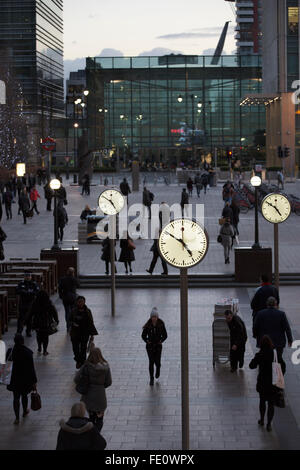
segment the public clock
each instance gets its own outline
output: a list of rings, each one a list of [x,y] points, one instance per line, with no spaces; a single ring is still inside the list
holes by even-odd
[[[287,220],[291,213],[291,205],[289,201],[286,196],[281,194],[273,193],[266,196],[262,202],[262,214],[267,221],[274,224],[278,224],[282,223]]]
[[[207,254],[209,243],[207,232],[195,221],[188,219],[176,219],[163,228],[159,240],[159,250],[161,255],[169,265],[179,268],[189,268],[194,266],[201,262]]]
[[[121,212],[124,207],[125,203],[125,201],[123,195],[118,190],[114,189],[109,189],[111,190],[105,190],[99,197],[99,206],[102,211],[105,215],[115,215]]]

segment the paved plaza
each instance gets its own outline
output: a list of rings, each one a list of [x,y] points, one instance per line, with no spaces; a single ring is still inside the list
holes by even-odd
[[[292,350],[285,349],[286,371],[287,408],[283,410],[276,409],[272,433],[258,427],[258,395],[256,391],[256,373],[247,366],[257,350],[251,332],[252,318],[249,302],[254,290],[243,288],[191,289],[189,293],[190,409],[190,447],[194,450],[261,450],[300,449],[300,400],[299,396],[300,367],[291,363]],[[80,290],[92,311],[99,334],[95,341],[110,364],[113,382],[107,393],[108,407],[104,420],[103,435],[107,441],[109,450],[176,450],[181,448],[180,302],[178,289],[133,289],[117,290],[117,316],[113,319],[110,315],[110,290]],[[67,419],[72,404],[80,399],[73,384],[75,369],[70,339],[65,330],[63,307],[57,295],[53,299],[59,312],[60,322],[59,333],[51,337],[48,358],[38,356],[35,338],[26,339],[26,345],[33,349],[38,379],[38,387],[43,403],[42,409],[29,415],[17,428],[13,424],[12,394],[4,387],[0,387],[0,449],[50,450],[55,448],[60,419]],[[212,324],[214,303],[225,297],[236,297],[240,299],[240,314],[246,324],[249,338],[247,345],[244,370],[231,374],[229,365],[217,366],[214,372],[212,365]],[[39,249],[51,246],[53,239],[53,216],[45,211],[45,201],[40,202],[41,214],[24,226],[21,217],[16,215],[16,204],[12,221],[2,223],[8,237],[5,247],[7,257],[39,256]],[[168,338],[163,347],[161,378],[153,388],[149,388],[148,361],[144,343],[141,338],[142,329],[154,305],[158,308],[161,317],[166,323]],[[209,190],[205,198],[206,224],[211,240],[210,249],[205,261],[196,268],[196,272],[219,273],[233,272],[233,263],[228,267],[224,265],[222,248],[217,244],[218,218],[223,206],[220,187]],[[300,260],[298,234],[300,219],[294,215],[280,228],[281,244],[281,272],[297,272]],[[67,228],[65,246],[77,246],[77,224],[81,210],[86,203],[95,206],[101,187],[93,187],[91,197],[81,197],[78,187],[67,187],[69,203],[67,207],[70,222]],[[298,288],[284,287],[281,291],[281,307],[287,312],[295,340],[300,339],[299,297]],[[104,273],[104,264],[100,260],[101,248],[98,244],[80,246],[80,273]],[[149,267],[151,241],[137,241],[135,272],[142,273]],[[157,186],[150,188],[156,194],[155,202],[174,202],[180,200],[181,188],[177,186]],[[241,246],[252,244],[254,213],[241,217]],[[272,242],[272,227],[260,219],[261,239],[266,247]],[[9,332],[4,338],[9,346],[16,330],[16,322],[11,320]],[[140,193],[131,196],[130,201],[141,202]],[[293,193],[298,189],[294,184]]]
[[[13,219],[7,222],[4,214],[2,225],[8,236],[5,246],[5,254],[7,259],[11,257],[38,257],[41,249],[51,247],[53,243],[53,218],[51,213],[47,212],[43,189],[38,187],[42,199],[38,201],[41,214],[28,221],[27,226],[23,225],[23,217],[17,215],[17,204],[13,204]],[[201,264],[190,270],[191,273],[234,273],[234,259],[231,255],[231,265],[225,265],[222,245],[217,243],[217,237],[220,229],[218,221],[223,208],[222,193],[222,183],[218,187],[210,189],[205,196],[203,190],[201,194],[200,203],[204,204],[205,216],[205,225],[210,238],[210,249],[205,259]],[[78,224],[81,212],[87,203],[92,208],[96,208],[99,195],[105,186],[100,186],[100,177],[95,175],[94,180],[95,185],[91,189],[91,196],[81,196],[81,188],[65,183],[68,195],[69,204],[66,208],[69,219],[69,223],[65,230],[65,237],[62,247],[78,247]],[[288,221],[279,227],[280,247],[280,273],[299,272],[300,260],[300,218],[293,213]],[[80,245],[80,274],[105,274],[105,265],[101,258],[102,251],[100,243],[94,243],[87,245]],[[183,186],[174,185],[168,186],[161,183],[155,184],[149,175],[149,188],[155,195],[154,203],[159,204],[164,201],[169,204],[180,203]],[[151,250],[152,240],[136,240],[137,248],[135,252],[136,260],[133,265],[133,273],[144,273],[149,268],[152,258]],[[240,231],[240,246],[251,246],[254,242],[254,209],[245,215],[241,214]],[[260,214],[259,219],[261,244],[265,247],[271,247],[273,243],[273,226],[266,222]],[[142,183],[139,192],[129,196],[129,205],[142,202]],[[286,184],[286,191],[300,196],[300,182],[292,184]],[[118,273],[125,274],[125,268],[121,263],[118,267]],[[194,191],[194,197],[189,201],[196,205],[199,201]],[[155,273],[161,273],[161,267],[158,262]],[[114,177],[114,183],[119,183],[122,177]],[[170,268],[169,273],[176,273],[176,269]],[[117,246],[117,257],[120,252],[119,246]],[[109,183],[113,182],[110,177]]]

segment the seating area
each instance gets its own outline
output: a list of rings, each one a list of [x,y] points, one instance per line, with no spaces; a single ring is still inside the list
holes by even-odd
[[[34,281],[39,285],[40,289],[44,290],[51,296],[57,292],[58,286],[58,281],[57,262],[49,260],[43,261],[33,258],[21,259],[23,258],[12,258],[7,262],[0,263],[0,339],[8,331],[10,319],[18,319],[18,313],[19,299],[17,293],[17,289],[19,282],[23,280],[26,271],[30,272]]]

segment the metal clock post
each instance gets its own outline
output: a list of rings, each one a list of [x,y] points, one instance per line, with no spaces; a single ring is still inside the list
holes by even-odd
[[[159,241],[159,250],[161,255],[167,263],[172,266],[180,269],[180,293],[181,315],[181,367],[182,413],[182,450],[189,450],[189,358],[188,335],[188,268],[195,266],[203,260],[207,253],[209,242],[207,232],[197,223],[189,219],[176,219],[166,226],[162,231]]]
[[[274,259],[275,281],[275,285],[278,290],[279,288],[279,236],[278,225],[286,221],[291,213],[291,205],[288,199],[282,194],[278,193],[272,193],[267,195],[262,202],[262,214],[266,220],[274,225]]]
[[[114,189],[110,190],[106,190],[100,195],[99,200],[99,206],[103,213],[107,215],[111,216],[113,227],[111,227],[113,234],[117,233],[116,232],[116,218],[117,214],[121,212],[124,207],[125,203],[124,196],[117,190]],[[111,272],[111,313],[113,318],[115,315],[115,307],[116,303],[115,300],[116,284],[115,279],[116,279],[115,272],[115,240],[114,236],[110,236],[110,250]]]

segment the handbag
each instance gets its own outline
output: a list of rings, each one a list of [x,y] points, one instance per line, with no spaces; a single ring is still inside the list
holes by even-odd
[[[217,239],[218,244],[219,243],[222,243],[222,237],[220,234]]]
[[[280,389],[284,389],[285,388],[285,384],[284,377],[282,371],[281,364],[278,363],[277,352],[275,348],[274,351],[274,358],[272,364],[272,384],[278,388]]]
[[[51,322],[48,329],[48,335],[50,336],[57,333],[58,331],[57,325],[58,326],[56,322]]]
[[[12,357],[13,347],[8,358],[6,362],[6,364],[0,364],[0,385],[4,385],[8,386],[10,384],[11,380],[12,370],[13,366]]]
[[[274,406],[278,407],[279,408],[285,408],[285,397],[284,390],[280,389],[281,388],[274,387],[274,391],[273,400]]]
[[[89,378],[88,374],[84,373],[85,368],[83,368],[81,372],[81,374],[79,378],[79,381],[75,388],[78,393],[82,395],[86,395],[88,393],[89,385]]]
[[[31,393],[31,410],[36,411],[40,410],[42,407],[41,398],[37,391],[35,391]]]
[[[33,209],[29,209],[31,210],[27,210],[25,215],[26,215],[27,218],[32,218],[34,215]]]

